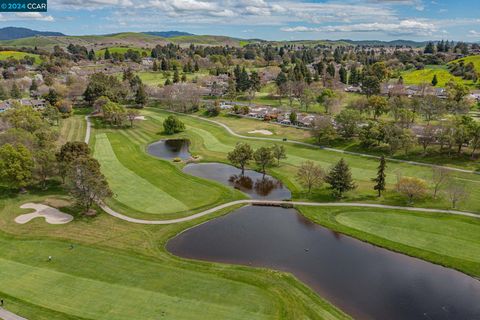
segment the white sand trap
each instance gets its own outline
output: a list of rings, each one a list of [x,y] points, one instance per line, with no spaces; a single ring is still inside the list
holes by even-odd
[[[265,135],[272,135],[274,134],[270,131],[266,130],[252,130],[254,131],[250,131],[247,133],[253,134],[257,134],[257,133]]]
[[[33,219],[40,217],[45,218],[46,222],[50,224],[65,224],[70,222],[73,220],[73,216],[69,214],[64,213],[55,208],[41,204],[30,203],[26,203],[19,207],[25,209],[32,209],[36,210],[35,212],[21,215],[15,218],[15,223],[23,224],[27,223]]]
[[[135,120],[146,120],[145,116],[137,116],[136,115]]]

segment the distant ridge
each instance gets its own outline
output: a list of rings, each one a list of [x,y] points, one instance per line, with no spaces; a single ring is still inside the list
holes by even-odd
[[[26,28],[16,27],[7,27],[3,28],[0,28],[0,40],[12,40],[30,37],[37,36],[65,36],[63,33],[57,32],[39,31]]]
[[[145,34],[149,35],[158,36],[166,38],[168,38],[180,36],[191,36],[195,35],[187,32],[177,31],[161,31],[157,32],[151,31],[149,32],[142,32]]]
[[[415,42],[417,41],[407,40],[395,40],[391,41],[371,40],[355,40],[354,40],[343,39],[338,41],[341,41],[346,42],[354,45],[367,46],[398,46],[419,47],[424,47],[428,42],[429,41]]]

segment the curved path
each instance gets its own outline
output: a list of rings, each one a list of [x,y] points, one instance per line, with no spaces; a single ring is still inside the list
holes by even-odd
[[[28,319],[19,316],[13,313],[8,311],[1,307],[0,308],[0,319],[7,320],[26,320]]]
[[[406,207],[375,204],[357,203],[349,203],[327,202],[323,203],[315,202],[287,201],[277,200],[263,200],[248,199],[229,202],[215,207],[186,217],[167,220],[146,220],[133,218],[117,212],[104,204],[100,204],[100,207],[109,214],[125,221],[141,224],[158,225],[162,225],[179,223],[188,221],[205,216],[226,208],[237,205],[255,204],[258,205],[273,205],[277,206],[286,205],[325,207],[361,207],[376,208],[411,211],[430,213],[443,213],[476,218],[480,218],[480,215],[474,213],[451,210]]]
[[[340,149],[326,147],[300,141],[292,140],[283,141],[283,139],[277,138],[260,137],[252,136],[246,136],[236,133],[235,131],[225,124],[214,120],[208,119],[195,115],[180,113],[168,110],[164,110],[164,111],[183,115],[199,119],[205,121],[213,123],[222,127],[228,131],[232,135],[243,139],[260,140],[268,141],[289,143],[294,144],[340,153],[351,155],[359,156],[367,158],[380,159],[380,157],[378,156],[356,152],[347,151]],[[453,171],[465,173],[479,174],[480,176],[480,171],[471,170],[425,163],[421,162],[398,159],[386,157],[385,159],[389,161],[427,167],[436,168],[441,168]]]
[[[413,211],[431,213],[443,213],[476,218],[480,218],[480,215],[475,213],[452,210],[435,209],[427,208],[417,208],[376,204],[358,203],[349,203],[327,202],[323,203],[315,202],[287,201],[277,200],[263,200],[248,199],[229,202],[195,214],[182,218],[163,220],[148,220],[133,218],[115,211],[103,203],[99,203],[99,206],[110,215],[125,221],[141,224],[162,225],[180,223],[196,219],[229,207],[237,205],[255,204],[260,205],[297,205],[302,206],[331,207],[361,207],[378,208],[400,210]],[[250,139],[254,139],[276,141],[281,141],[281,139],[256,137],[249,137],[240,135],[236,133],[226,125],[210,119],[202,119],[201,117],[190,115],[197,118],[217,124],[223,127],[232,134],[238,137]],[[90,136],[90,131],[91,125],[89,116],[86,117],[87,125],[87,133],[85,137],[85,143],[89,144]],[[297,141],[289,141],[293,143],[320,148],[322,148],[314,145]],[[445,167],[449,169],[454,169],[456,168]]]

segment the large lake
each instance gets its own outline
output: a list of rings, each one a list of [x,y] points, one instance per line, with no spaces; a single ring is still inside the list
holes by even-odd
[[[195,259],[263,267],[291,272],[323,297],[330,301],[355,318],[362,319],[401,320],[472,319],[480,319],[480,282],[462,273],[414,258],[374,246],[346,236],[340,235],[310,222],[293,209],[285,209],[274,207],[246,206],[225,216],[215,219],[183,232],[168,242],[167,249],[178,256]]]

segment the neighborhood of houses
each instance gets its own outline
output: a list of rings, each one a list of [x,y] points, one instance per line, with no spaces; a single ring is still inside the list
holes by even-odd
[[[47,103],[46,100],[42,99],[30,98],[26,98],[22,99],[12,99],[1,101],[0,102],[0,113],[4,112],[9,109],[13,107],[17,103],[23,106],[29,106],[36,110],[41,110],[45,108]]]

